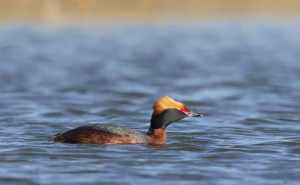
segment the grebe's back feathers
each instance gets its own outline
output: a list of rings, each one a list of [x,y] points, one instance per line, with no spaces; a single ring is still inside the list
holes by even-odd
[[[112,136],[115,138],[130,138],[135,141],[137,141],[141,143],[145,143],[146,139],[145,135],[132,129],[111,124],[88,124],[90,125],[81,126],[61,134],[57,134],[54,139],[54,141],[72,143],[81,143],[83,139],[84,140],[90,138],[91,135],[102,136],[101,140],[107,140],[106,136]],[[92,143],[90,140],[86,142]],[[78,141],[78,138],[80,138],[80,141]]]
[[[92,124],[86,126],[88,127],[89,127],[99,131],[108,133],[112,134],[121,135],[129,135],[144,136],[141,133],[132,129],[120,126],[117,126],[113,124],[103,124],[97,123],[99,124]],[[83,127],[87,127],[85,126],[83,126]]]

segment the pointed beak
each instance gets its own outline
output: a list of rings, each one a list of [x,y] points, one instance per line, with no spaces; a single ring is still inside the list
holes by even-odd
[[[197,113],[190,111],[190,109],[185,106],[181,109],[179,110],[184,113],[187,117],[203,117],[207,115],[206,113]]]
[[[207,115],[206,113],[201,113],[187,112],[183,112],[189,117],[203,117]]]

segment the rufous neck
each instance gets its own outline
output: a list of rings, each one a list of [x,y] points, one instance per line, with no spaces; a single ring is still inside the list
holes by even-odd
[[[165,144],[167,137],[166,130],[163,128],[154,129],[150,128],[147,133],[147,134],[149,138],[149,144],[157,145],[161,144]]]

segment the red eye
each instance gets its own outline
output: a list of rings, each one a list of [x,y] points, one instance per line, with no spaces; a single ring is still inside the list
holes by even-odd
[[[185,105],[184,107],[179,110],[183,112],[185,112],[183,113],[190,112],[190,111]]]

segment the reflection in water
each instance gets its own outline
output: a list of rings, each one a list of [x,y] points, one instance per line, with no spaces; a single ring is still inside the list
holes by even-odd
[[[0,180],[1,184],[119,184],[148,183],[171,184],[264,184],[292,184],[300,180],[298,175],[300,150],[299,145],[299,110],[300,66],[298,61],[299,55],[299,28],[291,25],[285,27],[272,25],[262,26],[244,26],[233,23],[218,25],[201,25],[182,28],[178,26],[163,27],[139,26],[105,29],[62,28],[55,31],[29,27],[2,27],[0,31],[0,82],[1,86],[0,101],[0,151],[1,155]],[[210,115],[202,119],[188,119],[170,126],[168,144],[162,147],[139,145],[77,145],[53,143],[47,138],[58,132],[91,122],[112,123],[144,131],[148,128],[152,103],[155,98],[162,95],[169,95],[181,100],[197,111],[206,112]]]

